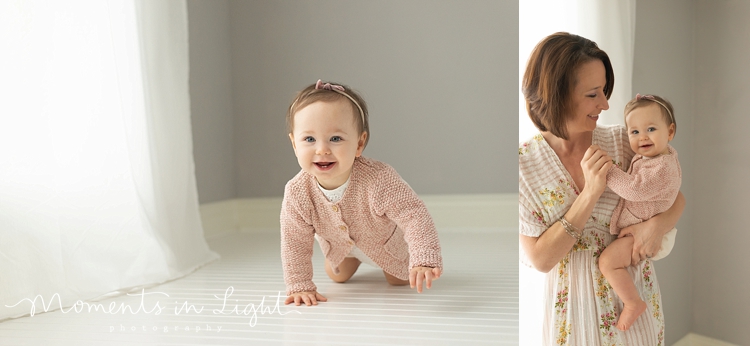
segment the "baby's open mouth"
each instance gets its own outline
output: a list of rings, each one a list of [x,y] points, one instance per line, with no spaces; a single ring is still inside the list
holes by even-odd
[[[333,166],[336,163],[334,162],[315,162],[315,165],[319,167],[319,168],[326,169]]]

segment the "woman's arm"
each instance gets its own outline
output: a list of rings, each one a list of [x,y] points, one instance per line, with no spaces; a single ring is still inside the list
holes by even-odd
[[[663,237],[665,234],[675,227],[684,210],[686,201],[683,194],[679,192],[672,206],[668,210],[653,217],[643,222],[627,227],[620,231],[619,237],[628,236],[633,236],[634,240],[633,251],[631,257],[631,262],[634,266],[649,257],[654,255],[660,250]]]
[[[559,220],[538,237],[532,237],[523,235],[519,235],[519,239],[520,245],[536,270],[546,273],[553,269],[568,253],[577,240],[569,235],[564,228]],[[582,231],[588,218],[589,218],[598,199],[598,196],[591,196],[582,194],[574,201],[571,207],[565,215],[566,220],[578,229]]]
[[[606,177],[608,169],[612,165],[611,158],[595,144],[587,150],[581,163],[583,170],[585,181],[584,187],[579,195],[565,214],[565,219],[578,229],[582,231],[606,185]],[[570,236],[558,220],[538,237],[531,237],[519,234],[520,245],[535,269],[545,273],[550,271],[570,250],[576,242],[576,239]]]

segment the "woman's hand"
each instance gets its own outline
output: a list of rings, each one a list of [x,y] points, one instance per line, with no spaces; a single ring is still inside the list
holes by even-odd
[[[296,306],[300,306],[302,302],[307,306],[318,305],[318,301],[326,303],[327,299],[316,291],[306,291],[302,292],[293,293],[286,298],[284,304],[287,305],[294,302]]]
[[[585,181],[584,190],[590,191],[590,193],[598,198],[604,191],[606,187],[606,179],[608,170],[613,164],[610,156],[597,145],[591,145],[586,151],[582,160],[581,165]]]
[[[414,288],[416,286],[418,294],[422,292],[423,283],[426,282],[426,286],[429,290],[431,288],[432,280],[435,280],[439,278],[441,274],[440,268],[422,267],[414,267],[410,270],[409,277],[410,288]]]
[[[653,218],[640,223],[635,224],[621,230],[618,237],[632,236],[634,238],[633,249],[631,257],[631,265],[635,266],[642,261],[655,255],[661,248],[662,239],[664,234],[656,228],[657,226],[653,222],[649,223]]]
[[[674,228],[682,213],[686,202],[683,194],[679,192],[673,204],[668,210],[653,217],[645,221],[625,228],[621,230],[618,237],[633,236],[634,240],[633,251],[631,257],[631,264],[634,266],[640,262],[652,256],[656,255],[661,248],[662,241],[665,234]]]

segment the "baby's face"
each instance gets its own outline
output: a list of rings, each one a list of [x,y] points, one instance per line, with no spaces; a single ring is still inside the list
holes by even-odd
[[[348,179],[355,158],[361,156],[367,133],[359,134],[350,102],[343,100],[333,102],[315,102],[296,112],[293,119],[293,131],[289,135],[299,164],[302,169],[316,177],[319,184],[326,189],[334,189],[344,184]]]
[[[637,108],[630,112],[626,117],[626,124],[629,136],[629,141],[632,149],[638,154],[648,157],[654,157],[659,155],[668,153],[668,144],[672,139],[675,132],[675,128],[674,124],[668,125],[663,116],[659,104],[654,103],[647,106]]]

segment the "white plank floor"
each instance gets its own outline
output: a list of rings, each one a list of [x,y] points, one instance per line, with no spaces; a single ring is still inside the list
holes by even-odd
[[[490,231],[440,232],[445,270],[443,277],[435,282],[432,289],[420,294],[406,287],[394,287],[387,284],[381,270],[363,264],[350,281],[343,284],[333,283],[324,273],[322,256],[316,244],[314,281],[329,301],[313,307],[283,306],[284,290],[279,253],[279,235],[275,232],[233,234],[208,242],[212,249],[221,255],[220,259],[181,279],[158,286],[145,289],[146,296],[122,296],[100,301],[107,310],[113,301],[116,307],[129,307],[133,312],[107,313],[101,311],[57,311],[0,322],[0,345],[128,345],[143,344],[178,345],[518,345],[518,240],[515,229]],[[185,302],[193,306],[193,310],[174,313]],[[223,298],[229,289],[232,293],[223,307]]]

